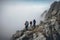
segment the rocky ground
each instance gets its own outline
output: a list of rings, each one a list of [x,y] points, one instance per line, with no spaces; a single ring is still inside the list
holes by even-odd
[[[57,2],[56,0],[54,3],[53,2],[49,10],[48,9],[48,13],[47,11],[45,17],[44,21],[41,21],[39,25],[36,25],[36,28],[32,28],[32,27],[27,30],[24,29],[20,31],[18,31],[14,34],[12,36],[11,40],[60,40],[60,1]]]

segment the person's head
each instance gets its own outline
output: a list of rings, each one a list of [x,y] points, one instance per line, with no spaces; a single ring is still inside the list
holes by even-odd
[[[27,20],[26,22],[28,22]]]
[[[32,22],[31,20],[30,22]]]
[[[35,19],[34,18],[34,20],[35,20]]]

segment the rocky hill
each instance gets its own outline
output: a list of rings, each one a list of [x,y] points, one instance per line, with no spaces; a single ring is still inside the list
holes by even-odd
[[[20,31],[18,31],[14,34],[13,34],[11,39],[14,40],[60,40],[60,1],[57,2],[56,0],[54,3],[53,2],[49,10],[48,9],[48,13],[47,11],[43,22],[42,20],[39,25],[36,25],[36,28],[30,28],[27,30],[24,29]]]

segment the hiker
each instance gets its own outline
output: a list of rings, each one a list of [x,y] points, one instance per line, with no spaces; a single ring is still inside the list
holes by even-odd
[[[30,26],[32,26],[32,21],[30,21]]]
[[[36,25],[36,20],[34,18],[33,23],[34,29]]]
[[[28,30],[29,22],[27,20],[25,23],[25,29]]]

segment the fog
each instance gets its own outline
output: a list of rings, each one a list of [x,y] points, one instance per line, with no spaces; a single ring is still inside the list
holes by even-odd
[[[46,10],[50,8],[49,7],[51,3],[47,3],[33,2],[11,2],[7,1],[9,2],[3,2],[1,3],[1,7],[0,8],[3,10],[0,10],[1,11],[1,15],[0,20],[1,18],[0,23],[0,25],[2,30],[2,34],[6,36],[8,36],[6,35],[10,36],[16,32],[17,30],[21,30],[25,27],[24,24],[26,20],[29,21],[33,21],[31,20],[36,19],[37,23],[38,24],[39,24],[41,19],[43,19],[39,16]]]

